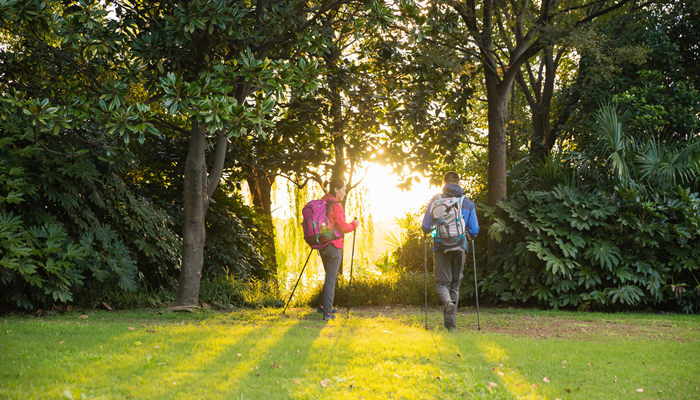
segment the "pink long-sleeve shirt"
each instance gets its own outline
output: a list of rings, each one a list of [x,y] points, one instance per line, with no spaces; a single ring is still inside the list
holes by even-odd
[[[329,194],[327,194],[322,198],[328,202],[328,216],[330,225],[339,232],[343,234],[351,232],[356,229],[357,225],[355,221],[348,223],[346,221],[346,216],[342,205],[337,198]],[[343,249],[343,238],[342,236],[330,242],[333,245],[337,248]]]

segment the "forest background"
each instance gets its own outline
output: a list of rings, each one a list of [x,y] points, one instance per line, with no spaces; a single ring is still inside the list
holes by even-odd
[[[424,199],[427,180],[437,186],[446,170],[459,171],[468,195],[476,201],[483,232],[475,240],[481,300],[489,303],[589,310],[665,310],[694,313],[700,309],[700,166],[699,3],[676,1],[456,1],[439,2],[342,0],[326,1],[80,1],[0,0],[0,308],[5,311],[79,307],[134,307],[168,305],[190,310],[204,304],[222,308],[283,304],[309,253],[300,235],[300,209],[307,200],[321,195],[323,182],[342,175],[348,183],[347,212],[361,220],[354,261],[353,304],[422,304],[425,245],[420,229],[420,206],[400,218],[391,249],[376,257],[372,247],[386,223],[369,212],[366,169],[381,166],[394,170],[390,181]],[[314,304],[320,271],[317,264],[305,270],[297,304]],[[345,273],[336,298],[342,303],[346,297],[351,237],[347,236]],[[475,291],[465,284],[462,304],[471,304]]]

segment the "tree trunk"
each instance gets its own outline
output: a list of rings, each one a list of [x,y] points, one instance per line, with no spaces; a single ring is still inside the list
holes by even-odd
[[[547,46],[542,50],[539,68],[536,76],[529,61],[525,61],[525,68],[531,84],[526,83],[522,70],[518,74],[518,81],[528,102],[531,112],[531,121],[533,132],[530,143],[530,154],[536,159],[542,160],[551,150],[556,140],[556,133],[551,124],[550,117],[551,103],[553,96],[557,68],[564,49],[560,48],[555,58],[552,46]]]
[[[190,145],[186,160],[184,178],[184,193],[183,250],[180,274],[174,307],[187,308],[196,308],[198,303],[201,275],[204,257],[205,229],[205,218],[209,203],[207,172],[205,153],[206,136],[203,128],[195,124],[191,130]]]
[[[531,119],[533,130],[530,146],[530,154],[534,156],[537,159],[543,159],[551,149],[547,144],[545,139],[551,137],[551,126],[549,118],[549,104],[532,104],[530,105],[532,116],[531,114]]]
[[[494,72],[489,71],[487,66],[485,74],[488,106],[488,123],[489,131],[488,154],[489,158],[488,173],[488,205],[496,209],[496,215],[501,215],[502,211],[498,207],[498,202],[506,198],[507,194],[507,132],[506,127],[508,102],[514,81],[513,74],[506,74],[503,80]],[[489,237],[487,245],[487,265],[492,265],[494,257],[498,250],[499,243]]]
[[[275,235],[273,220],[271,213],[271,202],[272,186],[276,177],[267,171],[257,170],[246,179],[247,180],[253,199],[253,205],[257,212],[264,216],[265,224],[264,228],[267,235],[267,240],[263,244],[266,248],[267,257],[270,261],[272,266],[272,272],[274,280],[277,285],[277,269],[276,258]]]

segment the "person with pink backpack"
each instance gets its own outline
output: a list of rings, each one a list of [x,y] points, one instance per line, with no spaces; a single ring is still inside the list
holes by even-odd
[[[324,230],[333,232],[335,239],[330,240],[318,245],[319,252],[321,256],[325,271],[325,279],[320,301],[319,312],[323,313],[323,320],[329,320],[335,319],[335,313],[337,309],[333,308],[333,304],[337,279],[343,256],[343,235],[355,230],[360,223],[355,219],[349,223],[346,222],[346,217],[342,203],[346,192],[346,186],[344,181],[340,179],[333,179],[330,183],[328,193],[324,196],[320,200],[325,202],[325,209],[328,221],[328,225]]]

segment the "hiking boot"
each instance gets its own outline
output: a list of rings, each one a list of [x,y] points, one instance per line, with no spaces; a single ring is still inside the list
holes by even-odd
[[[323,320],[328,321],[335,319],[337,317],[334,314],[330,313],[324,313],[323,316]]]
[[[317,312],[320,313],[324,313],[325,311],[323,306],[319,306],[317,309]],[[336,308],[332,308],[331,313],[334,314],[338,312],[338,309]]]
[[[447,329],[451,331],[456,329],[456,309],[457,307],[455,303],[449,303],[443,307],[444,325]]]

